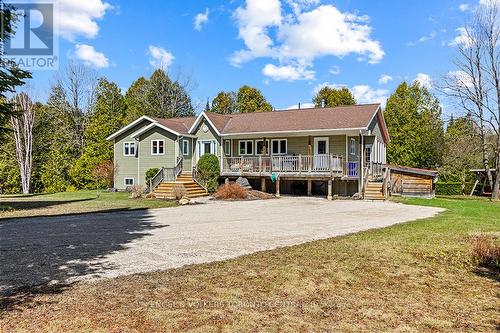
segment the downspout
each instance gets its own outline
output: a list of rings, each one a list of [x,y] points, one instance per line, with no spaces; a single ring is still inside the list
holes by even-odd
[[[359,186],[359,193],[361,194],[363,188],[364,174],[364,148],[363,150],[364,144],[364,137],[361,131],[360,132],[360,149],[359,154],[360,154],[359,158],[360,162],[360,177],[358,182]]]

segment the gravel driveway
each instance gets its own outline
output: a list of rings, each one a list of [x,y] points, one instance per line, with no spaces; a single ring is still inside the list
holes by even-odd
[[[65,282],[98,277],[113,277],[127,274],[157,270],[236,257],[244,254],[321,239],[433,216],[442,210],[438,208],[405,205],[388,202],[348,201],[332,201],[316,198],[285,197],[278,200],[223,202],[206,201],[202,204],[172,208],[111,213],[104,213],[18,219],[0,221],[0,294],[10,294],[22,287],[54,282]]]

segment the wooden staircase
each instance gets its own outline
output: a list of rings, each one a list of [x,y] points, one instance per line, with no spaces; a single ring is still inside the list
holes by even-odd
[[[364,199],[367,200],[385,200],[384,194],[383,191],[383,183],[382,181],[374,180],[368,180],[365,191],[364,195]]]
[[[160,183],[157,188],[153,192],[157,198],[170,199],[175,199],[174,192],[174,188],[179,187],[184,188],[186,192],[188,198],[192,198],[208,196],[207,191],[192,179],[192,174],[189,172],[183,172],[177,177],[176,181],[164,182]]]

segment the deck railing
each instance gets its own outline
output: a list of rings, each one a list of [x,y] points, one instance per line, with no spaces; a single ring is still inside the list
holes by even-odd
[[[223,173],[266,173],[270,172],[289,173],[325,173],[330,172],[336,175],[340,174],[344,174],[343,163],[343,157],[330,155],[299,155],[295,156],[287,155],[280,155],[278,156],[242,157],[225,157],[223,161]]]

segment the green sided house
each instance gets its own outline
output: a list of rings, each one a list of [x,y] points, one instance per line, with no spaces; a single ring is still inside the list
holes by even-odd
[[[220,179],[235,179],[241,176],[247,178],[255,188],[276,193],[305,194],[322,194],[330,198],[334,195],[350,195],[361,193],[375,198],[382,195],[383,166],[386,161],[386,147],[389,137],[380,103],[329,108],[316,108],[226,115],[204,112],[197,117],[162,119],[143,116],[107,138],[114,141],[115,187],[121,190],[133,185],[146,185],[160,194],[168,195],[175,184],[181,185],[200,195],[205,193],[197,182],[196,164],[201,155],[209,153],[216,155],[219,159],[221,170]],[[149,168],[159,168],[160,171],[150,184],[146,184],[145,173]]]

